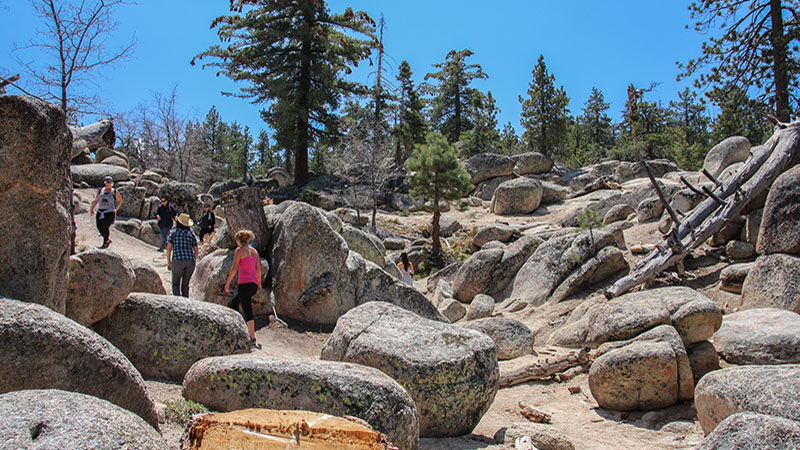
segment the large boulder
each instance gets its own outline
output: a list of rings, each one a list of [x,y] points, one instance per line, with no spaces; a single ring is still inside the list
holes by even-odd
[[[606,282],[620,272],[628,270],[629,266],[621,250],[612,246],[606,246],[601,249],[593,256],[584,261],[581,266],[571,273],[561,283],[552,293],[549,301],[554,302],[560,302],[588,287],[600,284]]]
[[[742,311],[725,316],[721,326],[714,336],[715,347],[721,356],[729,363],[743,365],[796,364],[800,363],[800,316],[796,313],[779,309],[766,308]]]
[[[714,346],[708,341],[703,341],[696,343],[685,346],[691,368],[695,384],[704,376],[709,373],[720,368],[720,359]]]
[[[123,200],[122,205],[117,212],[118,217],[146,218],[147,210],[143,216],[144,203],[146,198],[147,192],[146,188],[142,187],[128,186],[122,186],[117,189]]]
[[[507,176],[494,177],[476,184],[474,191],[475,195],[482,200],[491,201],[498,186],[505,182],[516,178],[512,175],[505,175]]]
[[[771,415],[800,422],[800,384],[798,380],[800,376],[800,364],[775,366],[745,366],[726,368],[709,373],[700,380],[695,391],[695,403],[698,419],[705,433],[710,433],[722,420],[738,412],[750,412]]]
[[[470,303],[476,294],[486,293],[488,289],[495,281],[493,277],[495,266],[503,259],[504,250],[498,249],[489,249],[479,251],[474,254],[466,261],[461,266],[457,272],[453,282],[454,298],[465,303]]]
[[[341,317],[321,352],[321,359],[351,362],[376,368],[393,378],[408,391],[416,404],[420,420],[420,436],[457,436],[470,432],[490,406],[499,387],[499,375],[494,342],[484,334],[460,327],[425,319],[388,303],[372,302],[357,307]]]
[[[534,341],[534,337],[532,332],[525,324],[514,319],[503,317],[489,317],[465,322],[461,326],[478,331],[490,337],[495,344],[496,349],[497,360],[507,360],[516,358],[520,356],[530,354]]]
[[[747,138],[740,136],[734,136],[726,139],[716,145],[710,150],[706,156],[703,164],[703,168],[709,171],[713,176],[717,177],[729,166],[735,163],[744,161],[749,157],[750,143]]]
[[[440,237],[448,237],[452,235],[462,227],[461,223],[454,217],[449,215],[441,215],[439,218],[439,233]],[[432,235],[433,225],[433,219],[427,224],[427,232]]]
[[[776,179],[769,191],[761,220],[757,243],[758,252],[762,254],[782,253],[795,254],[800,254],[800,166],[795,166],[782,174]]]
[[[732,264],[721,270],[719,277],[720,281],[720,289],[730,292],[741,294],[742,290],[743,284],[748,274],[754,263],[750,262],[751,263],[744,263]]]
[[[236,276],[230,286],[230,292],[226,293],[224,289],[228,275],[233,264],[235,250],[220,248],[204,256],[197,262],[195,272],[190,281],[190,297],[193,299],[225,306],[229,304],[238,291]],[[271,313],[271,306],[269,284],[269,264],[266,258],[260,257],[262,281],[262,291],[254,295],[251,300],[254,314],[258,315]]]
[[[492,178],[510,175],[513,173],[516,162],[512,157],[490,153],[481,153],[470,158],[464,163],[464,167],[471,176],[471,183],[475,185],[485,180]]]
[[[2,226],[0,247],[0,295],[45,305],[60,313],[65,311],[71,236],[74,231],[72,212],[72,182],[69,171],[72,152],[72,135],[66,124],[65,115],[58,107],[29,97],[7,95],[0,97],[0,198],[0,214]]]
[[[729,416],[716,427],[695,450],[724,450],[747,449],[774,450],[795,449],[800,448],[800,422],[770,415],[742,412]]]
[[[137,414],[153,427],[158,428],[157,416],[154,403],[149,395],[141,375],[124,355],[113,345],[96,333],[45,307],[0,297],[0,365],[3,369],[3,375],[0,379],[0,393],[29,389],[59,389],[78,392],[104,399]]]
[[[513,172],[519,175],[547,173],[550,172],[553,166],[553,161],[549,157],[537,152],[527,152],[525,153],[517,154],[510,157],[515,161]]]
[[[245,186],[246,184],[238,180],[230,180],[226,181],[222,181],[218,182],[212,184],[208,191],[209,194],[214,198],[219,199],[224,192]]]
[[[492,281],[488,286],[485,293],[489,295],[495,295],[504,292],[509,286],[514,279],[517,273],[535,251],[542,244],[543,240],[536,236],[531,236],[525,235],[504,248],[502,258],[495,264],[492,276]]]
[[[470,303],[465,318],[468,321],[490,317],[494,311],[495,303],[494,299],[487,295],[477,294]]]
[[[6,449],[90,449],[157,450],[166,448],[166,444],[160,434],[137,415],[105,400],[84,394],[53,389],[40,390],[21,390],[0,395],[0,441]]]
[[[390,441],[400,449],[413,450],[418,448],[419,426],[415,404],[404,389],[395,381],[379,370],[359,365],[337,362],[279,358],[270,356],[241,355],[235,356],[206,358],[193,365],[183,380],[183,394],[186,398],[203,404],[214,410],[227,411],[263,407],[280,410],[304,410],[340,416],[354,416],[364,420],[377,430],[386,434]]]
[[[249,352],[249,335],[242,316],[236,311],[229,308],[208,303],[201,303],[181,297],[141,293],[133,293],[115,309],[110,316],[94,325],[94,329],[124,353],[144,377],[180,381],[194,362],[206,357]]]
[[[569,233],[551,238],[537,247],[533,253],[520,268],[514,279],[511,297],[533,306],[538,306],[546,302],[550,296],[574,270],[579,269],[583,263],[591,258],[601,249],[607,246],[617,244],[613,234],[600,230],[595,230],[591,234],[587,231],[582,233]]]
[[[157,196],[160,198],[166,197],[169,202],[181,213],[188,213],[196,221],[202,212],[203,203],[198,198],[202,191],[199,185],[192,183],[185,183],[170,181],[161,184],[158,191]]]
[[[608,210],[605,215],[603,219],[603,224],[606,225],[616,222],[624,220],[634,212],[633,208],[629,205],[624,203],[622,204],[615,205]]]
[[[385,257],[386,249],[381,239],[374,235],[363,231],[349,225],[344,225],[341,229],[340,233],[344,238],[350,250],[358,253],[366,259],[381,267],[396,278],[401,279],[401,275],[397,266]]]
[[[685,345],[709,339],[720,326],[722,319],[722,312],[713,301],[696,291],[687,287],[677,286],[660,288],[626,294],[594,308],[587,313],[588,317],[587,329],[589,341],[595,345],[610,341],[631,338],[659,325],[672,325],[678,332]]]
[[[131,177],[129,170],[123,167],[107,164],[85,164],[81,165],[74,165],[70,167],[72,179],[73,183],[80,183],[84,182],[91,186],[97,187],[102,186],[106,176],[111,176],[115,182],[128,181]]]
[[[131,292],[136,292],[158,294],[167,294],[161,277],[156,269],[149,264],[140,259],[131,259],[130,262],[134,271],[134,283]]]
[[[274,229],[272,253],[270,265],[273,270],[273,287],[277,311],[279,315],[307,322],[326,324],[334,324],[339,316],[354,306],[354,293],[347,276],[347,262],[349,251],[345,239],[333,230],[326,219],[318,209],[303,203],[297,203],[288,207],[279,217]]]
[[[740,309],[767,308],[776,308],[788,310],[800,314],[800,256],[779,253],[760,256],[750,270],[744,282],[742,289],[742,296]]]
[[[543,189],[541,183],[533,179],[523,177],[507,181],[503,183],[495,190],[490,209],[495,214],[501,215],[512,214],[528,214],[536,210],[539,206],[541,202]]]
[[[108,316],[115,307],[127,298],[134,285],[135,273],[133,266],[128,258],[118,253],[102,249],[92,249],[70,256],[68,293],[65,315],[83,325],[88,326]]]
[[[503,242],[510,240],[514,233],[514,229],[510,226],[499,224],[493,224],[495,225],[490,225],[479,228],[473,239],[473,244],[479,248],[489,241],[497,240]]]
[[[617,410],[652,410],[667,407],[681,400],[691,399],[694,392],[694,382],[689,361],[684,345],[675,329],[665,324],[627,341],[607,343],[598,350],[599,357],[592,364],[589,374],[589,386],[600,407]]]

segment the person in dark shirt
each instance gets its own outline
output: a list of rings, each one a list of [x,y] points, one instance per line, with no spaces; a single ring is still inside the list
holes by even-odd
[[[167,201],[166,197],[161,197],[161,203],[157,209],[156,216],[162,240],[158,251],[163,252],[167,245],[167,239],[173,224],[173,219],[178,215],[173,205]]]
[[[203,242],[205,234],[210,234],[214,232],[215,220],[215,216],[212,210],[210,204],[205,204],[202,214],[199,221],[200,228],[199,237],[200,242]]]

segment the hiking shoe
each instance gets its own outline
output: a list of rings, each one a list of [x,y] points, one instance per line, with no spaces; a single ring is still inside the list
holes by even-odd
[[[256,339],[251,339],[250,344],[250,350],[252,351],[260,349],[261,347],[256,341]]]

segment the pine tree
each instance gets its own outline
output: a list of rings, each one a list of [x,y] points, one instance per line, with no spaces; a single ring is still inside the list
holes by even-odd
[[[746,136],[754,146],[764,142],[771,132],[771,125],[765,120],[764,115],[768,112],[768,108],[761,102],[755,99],[751,99],[742,89],[733,87],[733,88],[720,90],[712,93],[711,100],[719,106],[720,112],[714,119],[712,123],[712,142],[716,143],[730,136]]]
[[[520,153],[520,139],[510,121],[504,125],[503,129],[500,133],[499,140],[499,147],[496,151],[501,154],[510,155]]]
[[[459,139],[460,149],[461,156],[467,158],[476,154],[486,152],[496,153],[500,145],[500,136],[497,127],[497,120],[496,116],[499,110],[496,106],[496,102],[490,91],[485,95],[478,90],[474,90],[470,109],[468,111],[468,115],[472,124],[472,128],[462,133]]]
[[[455,145],[449,143],[445,137],[438,133],[429,133],[425,144],[417,145],[412,156],[406,161],[406,168],[415,173],[409,180],[412,186],[411,195],[418,197],[426,197],[431,200],[433,209],[432,250],[432,257],[434,261],[441,261],[441,246],[439,235],[440,201],[456,200],[472,188],[470,181],[470,176],[460,163]]]
[[[473,125],[469,120],[466,113],[470,107],[473,96],[473,90],[470,86],[473,79],[486,79],[487,75],[482,70],[481,66],[477,64],[467,64],[464,60],[474,54],[469,48],[459,51],[451,50],[446,57],[445,62],[434,65],[439,71],[426,74],[425,80],[434,80],[437,84],[426,84],[425,89],[428,94],[432,95],[430,102],[430,116],[433,126],[452,143],[458,140],[462,132],[470,129]]]
[[[397,79],[400,83],[400,89],[397,107],[397,120],[392,132],[395,139],[395,163],[400,167],[413,151],[415,146],[425,142],[425,136],[427,132],[428,126],[422,111],[424,106],[419,93],[413,82],[410,64],[405,60],[400,63]]]
[[[697,94],[688,88],[678,93],[678,101],[670,101],[670,110],[672,117],[672,159],[678,163],[681,168],[688,170],[699,170],[702,166],[706,154],[710,147],[710,134],[709,129],[710,119],[705,111],[705,104],[699,99]]]
[[[797,59],[798,47],[796,43],[800,29],[798,2],[793,0],[702,0],[691,4],[689,8],[693,19],[698,19],[694,26],[695,30],[704,34],[717,25],[723,34],[719,37],[711,37],[703,44],[701,56],[678,66],[685,71],[677,79],[700,74],[696,81],[697,88],[709,86],[727,91],[735,87],[747,93],[752,87],[762,92],[755,100],[770,101],[774,104],[774,112],[781,121],[788,122],[792,111],[791,98],[797,110],[800,69]],[[709,72],[700,72],[707,66],[712,67]],[[723,93],[716,96],[723,97],[727,94]]]
[[[276,132],[274,137],[280,147],[294,150],[295,185],[304,186],[308,179],[308,149],[324,134],[336,134],[336,118],[334,113],[343,94],[363,92],[363,86],[343,79],[358,62],[368,56],[375,43],[375,22],[364,12],[355,12],[349,8],[342,14],[330,14],[324,0],[231,0],[231,11],[235,14],[216,18],[212,24],[224,45],[214,45],[191,60],[210,58],[214,61],[203,65],[219,68],[219,72],[235,81],[241,81],[247,84],[239,94],[227,94],[251,99],[255,103],[265,103],[269,106],[262,112],[262,116]]]
[[[602,158],[609,148],[613,147],[613,137],[611,125],[611,120],[607,114],[610,105],[605,101],[602,92],[593,87],[591,93],[584,106],[583,111],[583,115],[578,118],[579,123],[585,127],[587,145],[594,150],[593,158]]]
[[[538,151],[546,155],[552,155],[563,150],[567,134],[567,120],[569,99],[563,87],[556,88],[554,83],[555,77],[547,71],[543,56],[540,55],[536,65],[532,72],[532,80],[527,91],[528,98],[523,99],[520,95],[519,100],[522,105],[521,124],[525,129],[522,139],[526,145],[528,151]]]

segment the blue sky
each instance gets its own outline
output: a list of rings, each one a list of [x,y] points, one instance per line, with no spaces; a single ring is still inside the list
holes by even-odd
[[[611,104],[610,115],[616,122],[624,105],[627,84],[646,88],[652,81],[661,83],[646,99],[668,104],[690,81],[676,82],[677,62],[699,56],[701,43],[706,37],[684,27],[691,22],[687,1],[659,1],[625,0],[589,1],[502,0],[495,2],[471,0],[415,0],[393,1],[365,0],[329,0],[330,11],[341,12],[348,6],[368,12],[376,21],[383,13],[386,23],[384,42],[393,69],[404,59],[410,62],[417,84],[452,49],[469,48],[476,54],[467,61],[481,65],[489,79],[475,81],[474,86],[484,91],[491,90],[501,111],[498,117],[499,127],[510,121],[520,132],[518,95],[525,95],[537,57],[543,53],[548,70],[556,76],[556,85],[563,85],[570,99],[570,111],[578,116],[593,86],[597,87]],[[120,26],[112,39],[120,41],[128,40],[135,34],[138,44],[131,58],[103,72],[97,82],[107,105],[114,111],[126,112],[151,99],[152,92],[168,93],[177,84],[180,111],[201,120],[214,104],[224,120],[249,125],[253,135],[266,128],[259,116],[259,107],[243,99],[223,97],[220,90],[237,90],[237,85],[207,69],[189,66],[192,57],[217,41],[216,34],[208,28],[214,18],[227,12],[229,0],[138,0],[138,4],[120,8],[116,16]],[[40,27],[28,0],[0,0],[0,72],[18,72],[12,54],[12,41],[24,45]],[[354,79],[365,82],[374,80],[369,75],[373,69],[365,62],[353,74]],[[16,55],[31,59],[42,58],[32,51]]]

